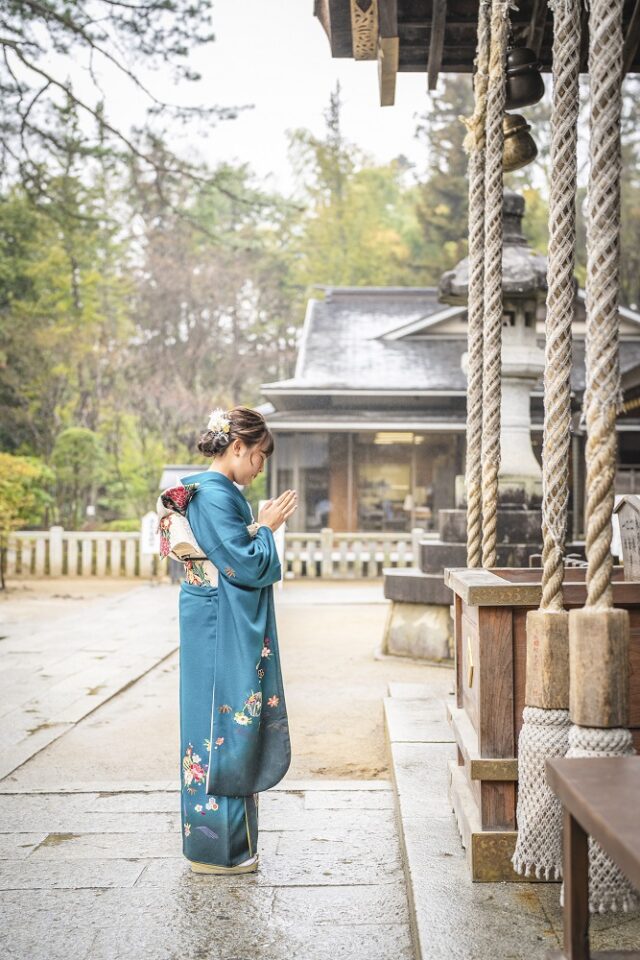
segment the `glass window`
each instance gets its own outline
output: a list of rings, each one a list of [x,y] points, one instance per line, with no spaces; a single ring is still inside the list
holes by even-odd
[[[383,432],[356,437],[354,447],[354,462],[358,529],[365,531],[408,531],[415,527],[431,530],[437,527],[437,510],[453,507],[455,498],[455,479],[462,467],[457,435]]]
[[[408,513],[411,509],[409,500],[412,484],[412,463],[413,433],[378,432],[355,437],[354,449],[355,484],[357,496],[357,528],[364,531],[395,531],[409,529]]]
[[[276,439],[275,456],[276,478],[275,496],[287,489],[295,489],[298,493],[298,508],[286,525],[293,531],[316,531],[329,524],[329,460],[328,437],[326,433],[305,433],[297,432],[289,434],[277,434]]]
[[[299,459],[298,479],[296,486],[298,492],[299,506],[297,512],[299,525],[295,529],[314,531],[320,530],[323,526],[328,526],[330,505],[329,500],[329,473],[328,434],[310,433],[308,434],[297,434]]]
[[[276,497],[286,489],[294,489],[294,469],[295,435],[291,434],[277,434],[275,438],[275,452],[276,480],[275,491],[271,491]]]

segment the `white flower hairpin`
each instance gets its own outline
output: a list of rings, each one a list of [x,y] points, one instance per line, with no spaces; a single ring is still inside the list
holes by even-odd
[[[207,429],[213,432],[219,440],[229,440],[230,428],[230,419],[226,417],[225,412],[222,408],[216,408],[211,414],[207,425]]]

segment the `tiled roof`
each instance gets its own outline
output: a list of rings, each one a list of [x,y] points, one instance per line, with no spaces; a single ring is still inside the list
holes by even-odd
[[[448,308],[437,300],[437,292],[434,288],[398,289],[348,288],[330,291],[326,299],[311,301],[305,323],[295,375],[292,379],[278,383],[278,387],[372,389],[465,390],[466,382],[460,366],[461,357],[466,348],[465,339],[388,341],[377,338],[397,326],[431,316]],[[276,384],[264,384],[263,390],[267,396]]]
[[[294,378],[262,385],[263,393],[268,397],[292,391],[376,391],[383,397],[385,392],[466,391],[466,379],[461,368],[461,358],[467,347],[466,338],[442,335],[427,338],[383,339],[384,334],[419,320],[446,314],[450,308],[438,301],[436,288],[328,288],[325,300],[309,300]],[[573,347],[572,388],[580,393],[584,388],[584,341],[576,340]],[[622,372],[640,363],[640,341],[626,341],[621,344],[620,362]],[[283,404],[275,399],[276,408],[281,409]],[[542,380],[535,389],[542,390]]]

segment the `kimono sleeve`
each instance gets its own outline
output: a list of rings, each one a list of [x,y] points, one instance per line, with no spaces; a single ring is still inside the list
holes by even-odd
[[[247,522],[239,507],[231,497],[217,493],[215,498],[208,497],[199,501],[197,515],[197,539],[207,556],[216,566],[220,575],[230,582],[239,586],[258,589],[280,581],[282,573],[273,533],[267,525],[259,527],[254,538],[247,531]]]

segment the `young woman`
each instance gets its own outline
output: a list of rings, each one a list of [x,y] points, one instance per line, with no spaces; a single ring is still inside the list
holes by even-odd
[[[178,509],[185,515],[205,559],[186,561],[179,603],[180,643],[180,713],[183,853],[196,873],[247,873],[257,869],[258,794],[282,779],[290,763],[290,744],[279,657],[272,585],[282,577],[273,534],[297,507],[296,491],[289,490],[266,503],[255,522],[249,504],[238,488],[251,482],[261,471],[275,444],[262,415],[248,408],[237,407],[226,412],[215,410],[197,448],[213,460],[210,469],[182,478]]]

